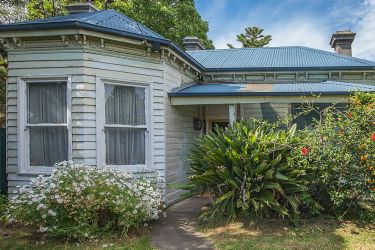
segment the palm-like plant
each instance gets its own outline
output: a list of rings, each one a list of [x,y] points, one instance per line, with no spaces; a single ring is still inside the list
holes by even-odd
[[[251,121],[253,122],[239,122],[228,128],[224,129],[217,128],[216,133],[211,133],[198,139],[189,156],[192,170],[189,179],[189,183],[186,187],[190,188],[191,193],[199,191],[209,193],[213,201],[213,205],[202,217],[214,219],[224,218],[231,220],[240,217],[253,221],[273,215],[290,218],[293,222],[297,222],[300,206],[304,198],[308,197],[307,189],[303,184],[303,172],[290,166],[287,159],[291,155],[293,143],[298,143],[294,136],[295,130],[295,125],[288,131],[274,129],[271,125],[264,122]]]

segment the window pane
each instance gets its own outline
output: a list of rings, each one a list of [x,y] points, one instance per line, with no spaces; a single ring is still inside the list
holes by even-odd
[[[63,161],[68,160],[68,133],[66,127],[29,127],[30,135],[30,166],[50,166],[52,167],[55,163]]]
[[[34,124],[41,123],[66,123],[67,119],[67,111],[66,88],[66,82],[58,82],[54,83],[28,83],[28,123]]]
[[[145,89],[138,87],[122,86],[106,84],[105,87],[105,93],[106,101],[105,106],[106,124],[138,125],[145,125]]]
[[[130,165],[145,164],[145,133],[146,129],[132,128],[106,128],[105,132],[106,136],[106,164],[111,165]]]

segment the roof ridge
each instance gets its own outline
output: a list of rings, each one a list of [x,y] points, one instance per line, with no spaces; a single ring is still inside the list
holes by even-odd
[[[277,46],[275,47],[263,47],[245,48],[234,48],[214,49],[197,50],[191,51],[186,51],[189,53],[193,53],[208,52],[212,52],[229,51],[247,50],[268,49],[274,49],[291,48],[300,48],[304,46]]]
[[[92,15],[88,15],[88,16],[81,19],[81,21],[87,20],[91,18],[100,14],[102,14],[108,11],[106,10],[102,10],[98,11],[92,12],[93,13]],[[83,13],[78,13],[81,14]]]
[[[309,47],[301,46],[301,48],[308,50],[314,51],[320,53],[325,54],[330,56],[342,58],[366,64],[369,66],[375,66],[375,62],[372,61],[359,58],[345,55],[341,54],[337,54],[332,52],[327,51],[314,48]]]
[[[141,28],[145,29],[147,32],[160,37],[166,40],[170,40],[164,37],[160,34],[150,29],[139,22],[127,16],[122,13],[118,12],[117,10],[111,9],[109,10],[112,11],[116,13],[116,14],[120,16],[124,19],[126,18],[127,19],[134,22],[138,27],[143,35],[144,32]]]

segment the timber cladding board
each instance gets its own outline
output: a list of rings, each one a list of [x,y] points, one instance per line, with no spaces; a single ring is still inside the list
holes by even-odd
[[[165,97],[165,111],[166,133],[166,150],[165,154],[166,162],[166,181],[167,185],[186,182],[188,168],[190,167],[186,156],[194,141],[194,138],[200,135],[200,131],[193,130],[193,117],[199,117],[199,112],[198,105],[192,106],[186,106],[176,107],[172,106],[168,97],[167,93],[172,89],[186,83],[190,83],[197,80],[165,62],[164,67],[164,76],[165,82],[164,87]],[[180,198],[181,191],[167,186],[166,193],[166,199],[168,204],[175,202]]]
[[[89,165],[96,165],[97,148],[96,119],[96,78],[115,79],[126,82],[150,82],[152,96],[150,101],[154,116],[151,120],[153,129],[151,141],[154,155],[152,156],[154,167],[161,177],[165,178],[165,108],[164,104],[165,100],[163,67],[160,61],[131,54],[127,55],[123,53],[99,53],[95,51],[58,48],[54,50],[41,50],[36,48],[23,49],[24,53],[15,50],[9,52],[9,76],[7,86],[7,128],[7,170],[9,177],[9,193],[13,192],[17,186],[25,184],[37,174],[25,174],[19,173],[18,158],[18,126],[17,122],[18,116],[18,97],[17,84],[18,78],[41,77],[67,75],[71,76],[71,122],[72,144],[72,160]]]

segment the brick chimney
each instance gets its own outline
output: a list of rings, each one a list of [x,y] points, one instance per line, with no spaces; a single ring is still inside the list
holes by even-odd
[[[68,5],[66,8],[69,14],[73,14],[90,12],[94,12],[100,10],[89,1],[86,2],[78,2]]]
[[[334,48],[335,53],[350,56],[352,56],[352,49],[351,45],[354,40],[356,33],[353,32],[349,30],[344,30],[346,31],[337,31],[333,34],[331,39],[330,42],[331,47]]]
[[[203,44],[198,37],[192,36],[190,37],[185,37],[183,40],[183,44],[185,48],[186,51],[202,50],[206,49],[205,48]]]

